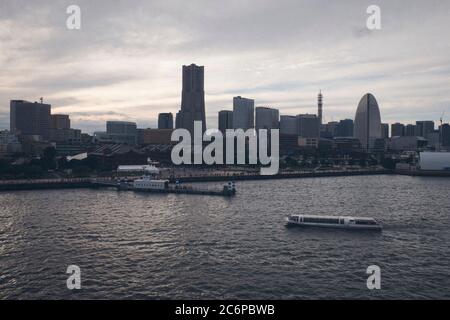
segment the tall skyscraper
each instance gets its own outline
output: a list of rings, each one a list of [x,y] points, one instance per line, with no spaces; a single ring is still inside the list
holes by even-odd
[[[158,129],[173,129],[173,114],[171,113],[160,113],[158,116]]]
[[[280,117],[280,134],[283,135],[298,135],[298,121],[296,116],[282,115]]]
[[[227,129],[233,129],[233,111],[227,110],[223,110],[218,112],[218,129],[223,133],[221,134],[225,134]]]
[[[339,137],[353,137],[354,131],[354,121],[351,119],[343,119],[345,120],[341,120],[337,126],[336,132],[336,136]]]
[[[48,136],[48,131],[51,127],[52,120],[51,119],[51,105],[37,102],[30,102],[22,100],[10,100],[10,132],[17,135],[37,135],[41,136],[46,140]]]
[[[369,150],[374,148],[377,141],[377,139],[381,139],[382,135],[381,130],[381,119],[379,107],[377,102],[375,98],[372,94],[368,93],[363,96],[358,105],[355,117],[354,127],[354,131],[355,137],[359,139],[364,149]]]
[[[400,136],[404,136],[405,134],[405,125],[400,123],[395,123],[391,125],[391,137]]]
[[[233,129],[243,129],[244,131],[249,129],[254,128],[255,124],[254,123],[254,100],[245,98],[239,96],[233,98]]]
[[[194,129],[194,121],[202,121],[203,132],[206,131],[205,109],[204,88],[204,67],[192,64],[189,66],[183,66],[182,73],[182,95],[181,108],[176,117],[177,128],[183,128],[189,130],[193,135]]]
[[[318,95],[318,112],[319,124],[322,125],[323,121],[323,96],[320,89],[320,91]]]
[[[256,120],[255,124],[256,130],[263,129],[278,129],[279,127],[279,110],[273,108],[265,107],[257,107],[256,110]]]
[[[409,124],[407,126],[406,124],[405,131],[405,136],[415,136],[416,131],[415,126],[416,125]]]

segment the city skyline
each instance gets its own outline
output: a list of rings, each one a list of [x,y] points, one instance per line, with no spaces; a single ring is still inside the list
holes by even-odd
[[[437,123],[443,111],[448,110],[450,95],[447,88],[450,78],[450,46],[442,41],[448,28],[449,4],[439,2],[440,6],[413,1],[408,6],[381,1],[382,30],[370,31],[365,28],[367,2],[352,2],[324,7],[321,1],[313,4],[296,1],[283,1],[279,3],[253,2],[243,5],[233,2],[226,8],[216,11],[218,4],[195,1],[188,9],[190,20],[179,17],[184,7],[181,2],[167,3],[132,1],[136,5],[79,2],[83,17],[81,30],[66,30],[65,25],[67,2],[53,3],[42,1],[38,5],[17,1],[0,4],[0,61],[3,71],[0,77],[0,128],[9,128],[9,101],[16,99],[36,101],[42,96],[56,113],[71,114],[72,126],[89,133],[102,129],[107,120],[137,121],[139,127],[156,127],[158,113],[169,112],[176,114],[181,104],[180,66],[194,63],[205,66],[205,86],[206,120],[208,128],[216,128],[218,111],[232,108],[232,98],[241,95],[255,100],[255,106],[270,106],[280,110],[280,115],[292,115],[317,112],[317,93],[321,88],[324,95],[324,123],[354,117],[354,111],[361,96],[371,91],[380,103],[383,123],[413,123],[417,120],[432,120]],[[262,12],[278,12],[268,25]]]

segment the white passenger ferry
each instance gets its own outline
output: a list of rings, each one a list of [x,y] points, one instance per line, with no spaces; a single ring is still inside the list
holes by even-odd
[[[381,230],[382,226],[373,218],[357,217],[348,217],[326,216],[304,215],[289,215],[286,219],[288,225],[310,226],[312,227],[335,228],[347,229],[362,230]]]

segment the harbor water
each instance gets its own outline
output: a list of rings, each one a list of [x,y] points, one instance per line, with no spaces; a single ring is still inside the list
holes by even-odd
[[[137,193],[98,189],[19,191],[0,193],[0,299],[278,299],[355,298],[384,299],[388,298],[413,299],[450,298],[450,178],[440,178],[381,175],[370,176],[315,178],[237,182],[237,196],[231,198],[193,195]],[[382,233],[321,229],[286,228],[284,217],[294,213],[307,214],[365,216],[377,219],[384,227]],[[69,290],[66,285],[68,265],[78,265],[81,270],[81,290]],[[374,264],[381,268],[381,290],[368,290],[366,268]],[[224,183],[210,184],[205,187],[221,187]]]

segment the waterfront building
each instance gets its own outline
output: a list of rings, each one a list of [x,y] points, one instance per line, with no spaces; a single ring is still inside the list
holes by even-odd
[[[418,168],[421,170],[430,171],[444,171],[448,172],[450,169],[450,152],[421,152],[419,155],[419,164]]]
[[[381,138],[387,140],[389,137],[389,125],[385,123],[382,123],[381,126]]]
[[[407,151],[415,151],[420,150],[426,147],[428,143],[428,142],[425,138],[421,137],[411,136],[402,136],[404,137],[394,136],[396,137],[391,137],[388,144],[388,150],[400,152]]]
[[[137,143],[137,127],[136,123],[132,122],[122,121],[107,121],[106,126],[106,133],[111,141],[114,143],[134,145]]]
[[[296,116],[282,115],[280,117],[280,135],[298,135],[298,121]]]
[[[51,117],[51,129],[69,129],[71,128],[71,124],[69,115],[63,114],[52,114]]]
[[[218,129],[225,135],[227,129],[233,129],[233,111],[227,110],[223,110],[218,112]]]
[[[52,142],[61,143],[81,143],[81,130],[75,129],[66,128],[54,129],[53,128],[48,131],[48,140]]]
[[[416,121],[415,131],[415,135],[417,136],[426,137],[428,133],[434,131],[435,127],[434,121]]]
[[[354,131],[354,121],[351,119],[343,119],[345,120],[340,120],[337,126],[336,131],[336,137],[353,137]]]
[[[407,126],[406,124],[405,131],[405,136],[414,136],[417,134],[415,134],[416,132],[415,125],[409,124]]]
[[[301,114],[297,116],[298,126],[298,135],[305,138],[319,138],[319,120],[317,116],[316,115],[308,114]]]
[[[428,142],[428,146],[433,148],[438,149],[439,148],[440,140],[440,131],[438,130],[434,130],[428,133],[427,133],[425,137]]]
[[[320,134],[320,126],[319,119],[316,115],[308,114],[302,114],[297,116],[298,126],[299,146],[304,146],[311,147],[313,146],[317,147],[318,145]]]
[[[257,107],[256,110],[256,122],[255,124],[256,130],[265,129],[279,129],[279,110],[273,108],[265,107]]]
[[[108,134],[106,131],[95,131],[93,134],[93,136],[92,141],[95,143],[113,143],[112,139]]]
[[[173,131],[173,129],[143,129],[143,138],[142,144],[145,145],[170,145],[172,144],[171,140],[171,136]]]
[[[0,158],[8,156],[18,152],[22,152],[22,147],[16,135],[7,130],[1,130],[0,133]]]
[[[440,126],[441,136],[440,140],[441,142],[441,146],[446,147],[450,147],[450,125],[448,124],[442,124],[444,125]]]
[[[321,127],[321,131],[320,135],[322,138],[331,139],[337,135],[338,124],[340,124],[338,122],[334,121],[330,122],[326,123],[328,124],[322,124]]]
[[[147,162],[148,158],[148,154],[140,150],[135,149],[133,146],[124,144],[105,144],[100,146],[91,152],[88,152],[88,158],[111,168],[112,169],[124,164],[131,165],[140,165]]]
[[[254,122],[254,100],[241,97],[242,96],[238,96],[233,98],[233,129],[242,129],[245,131],[251,129],[255,127]]]
[[[391,125],[391,137],[400,136],[404,136],[405,134],[405,125],[400,123],[395,123]]]
[[[183,128],[188,130],[193,136],[194,130],[194,121],[201,121],[203,132],[206,131],[204,85],[204,67],[192,64],[188,66],[183,66],[182,71],[182,91],[181,108],[176,117],[176,122],[177,128]]]
[[[51,127],[51,105],[37,102],[30,102],[23,100],[10,100],[10,132],[17,135],[40,136],[45,140],[48,136],[48,131]]]
[[[355,117],[354,128],[354,133],[355,137],[359,139],[364,149],[369,151],[375,148],[376,140],[382,138],[381,125],[381,119],[379,107],[377,102],[375,98],[372,94],[368,93],[363,96],[359,102]]]
[[[335,137],[333,140],[333,147],[340,152],[347,153],[358,153],[362,151],[362,146],[360,140],[356,138],[347,136],[348,137]]]
[[[160,113],[158,116],[158,129],[173,129],[174,127],[173,114],[171,113]]]

